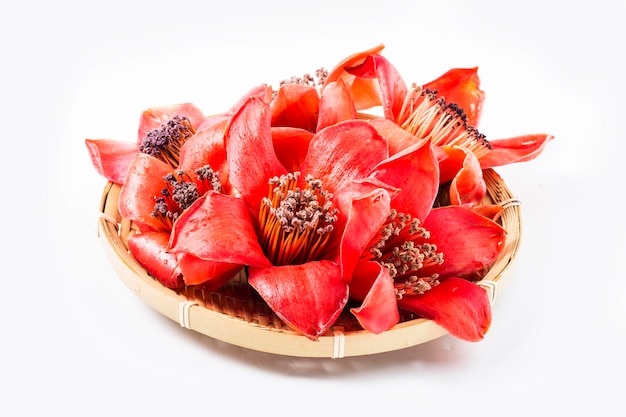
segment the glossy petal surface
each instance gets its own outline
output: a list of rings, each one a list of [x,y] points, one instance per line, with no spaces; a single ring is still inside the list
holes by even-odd
[[[480,88],[480,80],[477,72],[478,68],[475,67],[471,68],[455,68],[451,69],[431,82],[424,84],[425,87],[438,91],[438,97],[444,97],[447,103],[454,103],[463,109],[467,117],[468,124],[472,126],[478,126],[482,111],[482,107],[485,97],[485,93]]]
[[[151,215],[155,204],[155,197],[159,195],[165,184],[163,177],[171,172],[172,168],[167,164],[153,157],[142,153],[138,153],[129,168],[127,179],[120,192],[119,203],[118,203],[120,214],[124,217],[149,227],[156,231],[169,231],[169,227],[165,226],[161,221]]]
[[[548,134],[532,134],[505,139],[490,140],[492,148],[490,152],[480,159],[481,167],[486,168],[501,166],[513,163],[529,161],[535,158],[541,154],[546,146],[555,136]]]
[[[407,296],[398,301],[398,305],[402,308],[434,321],[454,336],[463,340],[475,342],[483,339],[491,324],[491,307],[489,299],[485,290],[473,283],[463,279],[451,277],[443,281],[437,286],[422,295]]]
[[[283,321],[310,339],[315,340],[329,329],[341,312],[348,299],[348,287],[341,275],[339,267],[336,263],[328,261],[321,261],[298,265],[289,265],[280,267],[262,268],[249,268],[249,282]]]
[[[151,275],[168,288],[178,288],[183,280],[178,266],[178,262],[175,256],[167,251],[169,237],[169,233],[165,232],[144,232],[144,233],[130,235],[128,241],[129,249],[132,255],[146,270]]]
[[[92,164],[99,174],[108,180],[118,184],[123,184],[129,167],[134,157],[138,152],[136,143],[134,143],[105,139],[92,140],[86,138],[85,143],[87,147]]]
[[[342,187],[346,182],[367,177],[373,168],[381,161],[387,157],[387,144],[369,123],[359,120],[352,120],[333,125],[318,132],[311,141],[308,154],[300,170],[304,174],[311,174],[314,178],[322,180],[324,187],[332,192]]]
[[[320,100],[318,121],[317,124],[317,130],[321,130],[325,127],[347,120],[356,119],[358,115],[350,94],[343,80],[339,79],[337,81],[327,84],[322,93]]]
[[[444,261],[443,265],[426,266],[420,270],[420,275],[429,276],[434,273],[438,273],[441,277],[453,276],[463,276],[479,270],[495,261],[503,250],[507,232],[498,224],[478,214],[470,209],[458,206],[448,206],[433,209],[422,225],[430,232],[429,242],[437,245],[438,251],[444,252]]]
[[[351,295],[358,300],[362,300],[362,304],[358,307],[350,309],[355,316],[363,328],[377,334],[387,330],[399,322],[399,314],[393,280],[386,269],[376,262],[362,262],[355,272],[355,277],[350,286]]]
[[[271,132],[271,117],[269,105],[262,96],[251,96],[233,116],[225,135],[225,141],[230,181],[233,188],[239,192],[245,201],[249,204],[251,212],[257,217],[262,199],[268,195],[268,180],[273,177],[282,175],[287,173],[276,154]]]
[[[421,220],[425,219],[430,211],[437,195],[439,184],[439,167],[431,143],[427,141],[412,145],[378,164],[370,176],[401,190],[393,198],[392,206],[401,212],[406,213]]]
[[[283,126],[300,128],[314,132],[316,130],[318,119],[320,99],[317,89],[313,86],[296,84],[286,84],[280,87],[276,96],[271,104],[271,126]]]
[[[242,199],[231,197],[215,192],[209,192],[204,196],[200,198],[181,215],[174,225],[170,241],[171,251],[175,253],[188,253],[201,259],[232,264],[264,266],[270,266],[269,262],[263,253],[258,243],[255,230],[247,207]]]

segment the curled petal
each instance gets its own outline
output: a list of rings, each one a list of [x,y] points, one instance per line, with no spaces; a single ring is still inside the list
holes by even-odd
[[[225,142],[230,183],[233,188],[238,191],[250,207],[251,212],[256,216],[258,215],[262,199],[268,195],[268,180],[274,176],[281,176],[287,172],[279,160],[274,149],[270,124],[271,117],[269,105],[263,96],[251,96],[233,116],[225,134]]]
[[[160,127],[160,125],[175,116],[185,116],[196,130],[204,121],[205,117],[202,111],[195,105],[191,103],[184,103],[180,104],[152,107],[142,112],[138,130],[137,143],[139,146],[149,131]]]
[[[336,225],[336,229],[343,230],[338,261],[341,267],[342,275],[349,281],[363,251],[370,245],[372,240],[377,234],[386,221],[390,211],[390,193],[396,190],[385,189],[386,184],[378,184],[374,182],[365,181],[351,183],[337,194],[336,203],[341,213],[347,213],[347,216],[341,216]]]
[[[500,217],[502,213],[505,209],[505,206],[498,204],[484,204],[486,205],[481,205],[473,207],[473,210],[477,213],[483,216],[488,218],[493,221],[497,221]]]
[[[186,210],[182,214],[174,224],[170,240],[170,248],[173,253],[187,253],[201,259],[240,265],[266,266],[270,264],[259,245],[249,211],[243,200],[210,191],[197,200]]]
[[[306,156],[311,138],[313,137],[314,133],[304,129],[288,127],[271,127],[272,138],[276,155],[281,163],[289,172],[293,172],[297,171],[303,162]]]
[[[390,120],[397,121],[403,105],[404,99],[407,94],[408,89],[400,74],[397,70],[387,59],[380,55],[376,54],[371,54],[360,65],[345,69],[350,73],[360,78],[377,80],[385,118]]]
[[[188,253],[182,253],[177,256],[180,271],[183,275],[183,279],[186,285],[202,285],[203,290],[212,291],[217,290],[236,275],[236,273],[242,269],[242,265],[200,259]]]
[[[169,237],[169,233],[165,232],[145,232],[143,233],[130,235],[128,241],[129,251],[137,262],[144,267],[148,273],[168,288],[178,288],[182,283],[182,278],[180,270],[178,268],[178,262],[175,256],[167,251]]]
[[[534,159],[542,153],[546,146],[555,136],[548,134],[532,134],[505,139],[498,139],[489,141],[492,149],[484,156],[480,158],[481,167],[484,168],[496,167],[518,162],[525,162]]]
[[[398,301],[398,306],[435,322],[448,331],[451,335],[463,340],[475,342],[483,339],[491,324],[492,315],[490,302],[487,293],[484,289],[473,283],[461,278],[450,277],[421,295],[406,296]]]
[[[465,148],[455,147],[442,147],[449,157],[441,162],[442,170],[455,173],[450,185],[449,195],[451,204],[473,207],[481,203],[486,194],[486,187],[480,163],[475,154]]]
[[[467,123],[472,126],[478,126],[482,110],[482,105],[485,98],[485,93],[480,88],[480,80],[477,73],[478,69],[476,66],[472,68],[454,68],[429,83],[424,84],[425,88],[438,91],[438,96],[445,98],[447,103],[454,103],[464,110],[467,116]]]
[[[108,180],[118,184],[123,184],[128,171],[129,166],[138,151],[137,145],[135,143],[106,139],[86,139],[85,142],[92,163],[97,172],[102,176]]]
[[[361,78],[354,75],[347,71],[348,68],[359,66],[372,54],[376,54],[384,49],[384,45],[381,44],[367,50],[356,53],[349,56],[337,64],[329,73],[324,84],[324,88],[331,83],[340,79],[344,82],[350,93],[356,109],[361,110],[371,108],[381,104],[380,93],[377,80],[373,78]]]
[[[279,88],[275,97],[271,103],[271,126],[281,126],[296,127],[308,130],[314,132],[316,129],[319,111],[320,100],[318,91],[314,86],[297,84],[285,84]]]
[[[500,225],[468,208],[457,206],[448,206],[433,209],[423,223],[423,227],[430,232],[429,242],[437,245],[437,250],[444,253],[444,262],[440,265],[427,265],[420,269],[420,275],[429,276],[436,273],[442,277],[453,276],[463,276],[481,269],[493,263],[503,250],[506,237],[506,232]]]
[[[254,87],[249,90],[241,97],[238,100],[224,115],[231,116],[234,114],[252,97],[256,96],[263,97],[265,101],[270,102],[272,95],[272,90],[270,86],[264,85],[259,85]]]
[[[317,340],[320,335],[324,334],[335,321],[348,301],[348,286],[341,274],[339,267],[336,263],[328,261],[319,261],[296,265],[291,265],[276,267],[259,268],[251,267],[249,271],[249,282],[257,291],[275,313],[288,325],[312,340]]]
[[[368,122],[361,120],[350,120],[333,125],[321,130],[312,138],[307,156],[300,170],[303,173],[310,174],[315,178],[322,180],[325,188],[333,193],[346,183],[353,180],[365,178],[378,163],[387,157],[387,144],[378,134],[374,128]]]
[[[197,169],[208,165],[217,173],[225,193],[229,192],[228,181],[228,173],[226,151],[224,143],[224,135],[228,120],[227,118],[222,118],[211,125],[207,125],[189,138],[181,148],[178,169],[191,172]]]
[[[121,215],[138,223],[142,228],[148,227],[156,231],[169,231],[169,227],[165,226],[159,219],[151,215],[154,209],[155,201],[155,197],[160,195],[161,191],[165,185],[163,177],[171,172],[172,168],[167,164],[147,154],[138,153],[131,164],[128,173],[125,183],[121,188],[118,206]]]
[[[389,148],[389,155],[392,156],[410,146],[416,144],[419,140],[415,136],[399,126],[397,123],[385,118],[375,118],[368,121],[377,129],[375,130],[387,141]]]
[[[388,270],[376,262],[362,262],[355,271],[353,280],[350,285],[350,291],[351,297],[362,301],[361,306],[350,309],[363,328],[377,334],[387,330],[399,322],[399,314],[393,279],[389,275]]]
[[[319,113],[317,125],[317,131],[323,128],[342,121],[354,119],[358,116],[349,92],[343,80],[339,79],[326,85],[320,98]]]
[[[401,190],[393,198],[392,206],[403,213],[408,213],[422,221],[427,217],[438,193],[439,181],[439,173],[438,162],[435,156],[432,143],[428,141],[422,141],[403,150],[378,164],[370,176]]]

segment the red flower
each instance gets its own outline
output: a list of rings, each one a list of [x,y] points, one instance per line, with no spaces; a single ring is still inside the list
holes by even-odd
[[[178,288],[182,283],[182,278],[187,285],[205,284],[209,288],[218,288],[231,278],[239,266],[235,266],[212,262],[192,262],[183,278],[180,265],[187,261],[169,252],[170,235],[174,224],[181,213],[191,206],[193,202],[209,190],[224,193],[231,191],[228,181],[223,136],[228,118],[216,117],[205,122],[203,128],[187,139],[176,158],[180,158],[180,162],[175,168],[154,156],[141,152],[137,153],[130,164],[126,178],[120,192],[119,209],[122,216],[133,221],[141,233],[132,235],[128,239],[129,250],[135,259],[154,277],[169,288]]]
[[[118,211],[140,230],[127,241],[132,255],[155,278],[170,288],[199,284],[210,290],[219,288],[242,268],[246,268],[249,283],[285,323],[313,341],[329,330],[351,299],[361,305],[350,309],[365,329],[378,334],[396,325],[402,309],[435,321],[455,337],[471,341],[481,340],[491,324],[491,307],[486,291],[472,282],[497,259],[504,247],[505,230],[493,220],[498,210],[480,205],[487,190],[481,173],[485,168],[534,159],[553,136],[543,134],[488,141],[477,129],[484,99],[476,68],[453,69],[427,84],[408,87],[393,65],[380,55],[382,45],[347,57],[330,72],[320,69],[314,75],[286,80],[275,93],[267,85],[253,88],[225,113],[207,118],[191,104],[152,109],[142,115],[137,143],[87,139],[86,143],[95,169],[110,181],[122,184]],[[359,113],[381,105],[383,118]]]
[[[180,148],[184,139],[180,137],[166,137],[166,132],[159,131],[163,123],[177,119],[176,126],[171,126],[184,136],[191,136],[205,119],[201,111],[193,104],[188,103],[168,106],[154,107],[146,110],[141,114],[137,138],[136,142],[123,141],[108,139],[86,139],[85,142],[92,162],[97,172],[108,180],[119,184],[123,183],[130,164],[145,142],[150,147],[150,136],[151,132],[154,139],[160,134],[162,142],[158,148],[153,147],[147,152],[159,153],[159,148],[163,150],[163,160],[170,159],[171,149]],[[174,167],[178,161],[174,161]]]
[[[354,120],[337,123],[320,130],[311,138],[307,154],[297,172],[290,172],[277,157],[279,146],[272,139],[272,112],[266,96],[257,96],[249,99],[233,117],[226,134],[226,145],[230,184],[237,193],[236,197],[209,191],[180,216],[175,225],[170,243],[172,252],[203,260],[248,265],[249,282],[283,321],[312,340],[328,330],[345,307],[349,297],[348,286],[361,254],[384,223],[389,213],[390,193],[394,193],[398,184],[406,181],[406,175],[419,175],[405,168],[416,165],[422,150],[416,146],[387,161],[387,144],[367,121]],[[436,190],[437,182],[436,170],[425,174],[428,187]],[[417,201],[408,191],[400,197],[406,201]],[[422,205],[431,206],[433,201],[425,201]]]
[[[475,206],[483,199],[486,189],[482,176],[482,169],[531,160],[539,155],[553,136],[548,134],[534,134],[505,139],[488,140],[476,128],[480,118],[484,96],[476,68],[454,68],[427,84],[408,87],[395,67],[379,53],[382,45],[350,56],[334,68],[325,80],[325,87],[343,80],[358,111],[382,105],[384,118],[371,120],[382,135],[389,139],[391,155],[417,140],[430,139],[438,149],[438,157],[442,163],[441,170],[441,183],[451,182],[451,203],[460,205]]]

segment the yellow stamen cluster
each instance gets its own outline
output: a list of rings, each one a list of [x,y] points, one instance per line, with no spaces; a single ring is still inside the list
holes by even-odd
[[[321,182],[307,175],[305,186],[301,190],[298,185],[299,172],[272,178],[269,182],[269,192],[268,197],[263,199],[259,214],[260,232],[260,243],[264,250],[266,255],[274,265],[300,264],[320,259],[328,245],[334,222],[337,218],[337,210],[332,207],[332,194],[323,189]]]
[[[472,151],[479,158],[489,152],[491,146],[486,137],[475,128],[467,124],[467,117],[463,110],[453,103],[446,103],[443,98],[437,98],[437,92],[413,85],[404,102],[398,119],[401,127],[420,139],[431,139],[434,145],[458,146]]]

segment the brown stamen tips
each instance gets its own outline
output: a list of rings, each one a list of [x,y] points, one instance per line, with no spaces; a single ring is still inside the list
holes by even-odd
[[[456,103],[447,103],[444,98],[437,98],[437,91],[421,87],[414,84],[405,99],[398,121],[401,127],[420,139],[430,139],[437,146],[458,146],[472,151],[479,158],[485,155],[492,147],[484,135],[475,128],[467,124],[467,115]]]
[[[402,299],[405,295],[418,295],[423,294],[439,284],[438,275],[434,274],[429,277],[423,277],[411,276],[405,281],[394,285],[395,294],[398,299]]]
[[[213,170],[208,164],[202,167],[195,170],[196,175],[197,175],[199,180],[203,182],[206,185],[207,189],[211,189],[217,192],[223,193],[221,181],[219,178],[218,172],[213,171]]]
[[[324,189],[321,181],[310,176],[305,177],[306,186],[302,189],[297,187],[299,175],[297,172],[270,179],[268,197],[263,199],[259,215],[260,229],[260,242],[268,258],[275,265],[300,264],[321,258],[328,244],[330,235],[334,228],[333,224],[337,219],[337,210],[332,207],[332,194]]]
[[[160,195],[155,197],[155,204],[153,209],[152,216],[156,217],[166,226],[170,228],[182,212],[193,204],[206,190],[199,188],[197,183],[183,170],[178,170],[164,176],[165,187],[161,190]],[[208,172],[212,172],[208,166],[195,171],[199,179]]]
[[[325,82],[328,76],[329,72],[323,68],[318,68],[313,75],[307,73],[300,77],[294,76],[288,79],[281,80],[279,84],[281,86],[288,84],[292,84],[305,85],[317,87],[322,86]]]
[[[437,246],[426,241],[430,236],[430,232],[421,226],[418,219],[392,209],[388,217],[388,221],[381,229],[379,235],[371,242],[369,251],[364,254],[362,258],[376,261],[387,269],[392,278],[404,279],[425,266],[444,263],[443,253],[437,251]]]
[[[183,116],[174,116],[162,124],[159,128],[149,131],[139,147],[139,151],[155,157],[175,168],[178,165],[181,146],[196,132],[188,119]]]

